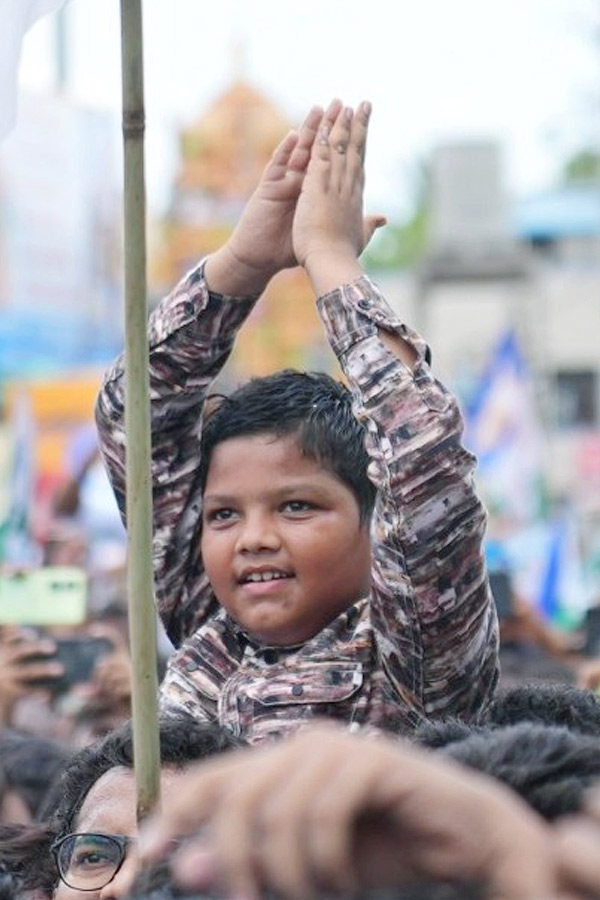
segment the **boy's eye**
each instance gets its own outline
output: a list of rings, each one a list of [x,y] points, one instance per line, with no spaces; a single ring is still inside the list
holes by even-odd
[[[227,522],[235,515],[234,510],[230,508],[219,508],[217,509],[210,509],[205,512],[205,517],[208,522]]]
[[[305,512],[309,510],[315,509],[315,505],[307,501],[299,500],[291,500],[286,502],[282,505],[282,509],[287,512],[297,513],[300,512]]]

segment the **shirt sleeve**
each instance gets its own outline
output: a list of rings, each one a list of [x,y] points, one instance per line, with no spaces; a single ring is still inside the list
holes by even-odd
[[[256,297],[234,298],[208,292],[201,264],[190,272],[158,306],[149,319],[149,364],[152,442],[153,528],[153,560],[157,606],[170,639],[176,647],[209,616],[216,602],[203,568],[199,548],[202,509],[198,475],[202,412],[210,386],[229,357],[237,332],[256,302]],[[106,374],[96,405],[96,418],[103,455],[122,516],[125,522],[125,477],[124,362],[121,356]]]
[[[486,515],[473,486],[475,459],[461,444],[462,420],[456,399],[432,376],[425,341],[393,315],[376,287],[366,276],[319,299],[318,308],[332,345],[352,390],[356,416],[365,424],[367,449],[370,456],[369,475],[379,491],[372,523],[373,551],[371,617],[383,666],[400,696],[429,716],[454,715],[469,717],[489,700],[497,680],[497,621],[482,552]],[[412,370],[387,349],[379,337],[380,330],[398,334],[414,348],[419,359]]]

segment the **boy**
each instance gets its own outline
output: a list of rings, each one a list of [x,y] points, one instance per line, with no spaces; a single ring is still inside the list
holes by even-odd
[[[313,108],[297,135],[289,135],[277,149],[230,240],[189,275],[153,314],[150,329],[156,591],[160,613],[177,651],[171,659],[161,690],[163,705],[177,704],[197,716],[222,723],[253,744],[290,732],[315,716],[328,716],[359,726],[406,731],[427,715],[472,715],[490,699],[497,677],[497,626],[481,550],[486,517],[472,486],[473,458],[460,444],[461,420],[455,401],[431,375],[424,341],[396,319],[357,262],[369,231],[362,218],[363,167],[370,106],[363,102],[355,113],[334,100],[325,113]],[[355,416],[351,416],[349,393],[326,377],[287,372],[251,383],[202,421],[208,389],[229,355],[237,331],[273,274],[296,263],[306,268],[328,337],[350,385]],[[106,376],[96,413],[103,449],[120,506],[124,508],[123,368],[119,361]]]

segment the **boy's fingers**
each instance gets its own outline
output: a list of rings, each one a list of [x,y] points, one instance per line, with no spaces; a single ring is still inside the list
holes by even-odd
[[[298,132],[292,130],[282,140],[273,153],[271,160],[271,165],[286,167],[294,150],[298,143],[299,137]]]
[[[334,98],[327,108],[323,117],[324,123],[332,128],[336,121],[343,107],[342,101],[338,98]]]
[[[371,104],[367,101],[362,101],[359,106],[353,118],[351,126],[350,149],[355,152],[362,164],[365,157],[368,127],[371,111]]]
[[[363,250],[367,247],[376,230],[386,225],[387,225],[387,218],[382,215],[372,215],[364,218],[363,223]]]
[[[320,163],[327,163],[323,168],[323,176],[339,189],[343,181],[346,168],[346,161],[348,146],[350,138],[350,125],[353,113],[351,109],[340,104],[336,118],[333,123],[325,117],[314,145],[316,149],[315,155]]]
[[[343,108],[342,101],[336,98],[329,104],[321,121],[316,139],[313,144],[312,153],[313,157],[323,161],[328,161],[330,157],[330,148],[329,144],[331,132]]]
[[[351,125],[354,114],[353,110],[349,107],[343,107],[340,111],[332,128],[329,140],[330,147],[334,152],[334,157],[340,158],[345,162],[345,157],[347,153],[349,145],[351,133]]]
[[[314,106],[309,112],[299,129],[298,140],[289,160],[289,168],[297,172],[303,172],[306,168],[310,158],[311,150],[324,115],[323,109],[318,106]]]

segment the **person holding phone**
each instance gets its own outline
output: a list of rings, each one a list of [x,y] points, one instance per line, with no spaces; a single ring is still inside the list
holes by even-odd
[[[115,630],[106,624],[91,622],[81,628],[41,632],[30,627],[6,626],[0,629],[0,727],[12,727],[24,732],[71,742],[83,746],[121,724],[130,714],[131,688],[131,662],[126,642]]]
[[[49,721],[53,716],[50,709],[50,693],[48,689],[39,687],[39,682],[59,678],[63,673],[63,665],[54,658],[56,646],[53,640],[28,627],[20,626],[2,626],[0,630],[0,727],[14,726],[16,709],[20,701],[28,697],[34,699],[35,715],[27,717],[49,726]]]

